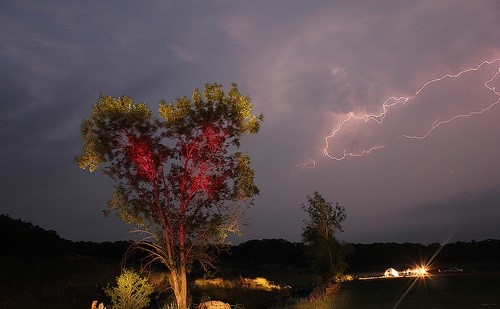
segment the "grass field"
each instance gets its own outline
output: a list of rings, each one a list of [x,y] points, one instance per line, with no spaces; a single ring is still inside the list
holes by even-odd
[[[273,298],[270,292],[258,291],[241,291],[237,293],[231,291],[230,297],[224,301],[242,304],[248,309],[268,308],[305,309],[363,308],[493,308],[500,307],[500,273],[464,273],[460,274],[451,274],[431,275],[423,277],[382,278],[369,280],[356,280],[342,283],[341,292],[330,299],[316,302],[310,302],[303,299],[286,299],[275,297],[278,302],[273,304],[264,302],[264,297],[268,300]],[[219,292],[211,292],[215,295],[230,295]],[[293,275],[290,274],[286,281],[293,284],[290,280]],[[258,299],[258,294],[262,299]]]
[[[0,308],[90,308],[91,301],[106,298],[102,287],[106,287],[108,283],[114,284],[116,276],[120,274],[120,264],[102,259],[76,258],[61,258],[32,261],[17,260],[2,258],[0,262]]]
[[[436,275],[420,278],[395,278],[351,281],[343,284],[341,295],[336,295],[338,302],[331,302],[330,308],[493,308],[500,307],[500,273],[466,273],[462,274]],[[299,305],[291,308],[301,308]]]
[[[224,287],[202,291],[197,293],[228,298],[223,300],[233,305],[240,304],[239,308],[253,309],[266,308],[307,309],[354,308],[500,308],[500,273],[471,273],[436,275],[418,279],[414,278],[397,278],[366,280],[358,280],[342,283],[341,293],[326,301],[313,303],[297,298],[306,297],[307,291],[298,296],[294,291],[298,287],[303,289],[308,286],[312,288],[314,277],[309,273],[293,268],[257,267],[253,269],[245,269],[241,264],[242,269],[233,269],[232,278],[237,278],[239,274],[244,277],[254,278],[258,276],[263,277],[281,286],[290,286],[290,290],[269,289],[263,290],[246,288],[240,284],[240,288]],[[108,284],[115,285],[115,278],[120,273],[118,262],[104,259],[67,257],[58,259],[30,262],[8,259],[0,259],[0,308],[89,308],[93,299],[110,303],[103,291]],[[157,308],[164,302],[153,299],[153,308]],[[166,296],[163,292],[160,299]]]

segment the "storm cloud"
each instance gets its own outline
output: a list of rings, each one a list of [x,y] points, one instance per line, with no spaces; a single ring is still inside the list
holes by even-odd
[[[500,228],[491,222],[500,222],[500,105],[498,101],[500,57],[500,6],[497,1],[405,1],[342,1],[316,3],[308,1],[218,1],[208,2],[186,1],[101,1],[97,2],[59,1],[4,1],[0,6],[0,99],[2,110],[0,117],[0,170],[2,177],[0,188],[0,211],[57,231],[61,236],[74,240],[116,240],[126,238],[130,228],[114,217],[104,218],[101,213],[112,190],[111,180],[98,173],[91,174],[78,168],[73,159],[81,149],[79,123],[90,114],[91,106],[102,92],[115,96],[128,95],[136,101],[145,101],[155,111],[160,100],[171,101],[209,82],[220,82],[227,88],[233,81],[252,98],[255,113],[264,113],[265,119],[259,134],[248,138],[245,148],[251,155],[261,193],[248,213],[250,221],[243,238],[233,238],[234,243],[253,238],[282,238],[299,241],[305,215],[300,206],[317,189],[327,200],[345,205],[347,218],[341,239],[354,242],[397,241],[427,242],[495,238],[500,237]],[[382,122],[364,118],[347,122],[334,137],[329,137],[351,115],[381,115],[390,97],[401,98],[388,108]],[[421,89],[428,81],[455,74],[468,69],[476,69],[456,77],[446,77]],[[346,153],[363,154],[336,160],[325,156],[324,151],[338,159]]]

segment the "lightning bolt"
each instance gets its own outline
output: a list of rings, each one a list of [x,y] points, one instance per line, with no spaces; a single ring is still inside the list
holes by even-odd
[[[348,157],[359,157],[370,154],[372,152],[383,148],[387,146],[386,144],[380,144],[372,146],[362,147],[362,151],[356,151],[345,148],[336,155],[332,154],[329,150],[330,146],[336,141],[340,132],[344,130],[349,130],[348,127],[354,122],[372,123],[376,125],[382,124],[391,110],[397,106],[402,107],[416,98],[425,90],[434,84],[441,82],[446,79],[451,79],[450,83],[466,73],[478,71],[485,66],[489,68],[496,63],[500,64],[500,58],[490,61],[484,61],[477,66],[465,69],[456,74],[447,74],[441,77],[430,80],[426,82],[411,96],[392,96],[386,99],[382,105],[381,112],[377,114],[357,114],[350,112],[334,129],[331,133],[324,138],[325,145],[322,153],[329,158],[338,161],[344,160]],[[486,107],[461,113],[446,117],[442,116],[434,120],[432,124],[423,135],[415,135],[404,134],[400,136],[410,139],[423,139],[430,135],[437,128],[458,119],[484,113],[492,108],[500,102],[500,94],[492,84],[494,80],[500,73],[500,65],[498,69],[484,84],[485,89],[495,95],[497,99],[491,103]],[[317,159],[310,159],[308,162],[297,165],[302,168],[313,168],[316,164]],[[350,131],[356,131],[351,129]]]
[[[380,145],[369,148],[368,150],[364,150],[359,153],[349,152],[345,149],[343,155],[339,157],[336,157],[329,155],[325,147],[324,151],[324,154],[328,157],[334,160],[340,161],[346,158],[347,157],[360,157],[370,153],[375,150],[380,149],[386,147],[386,145]]]
[[[469,117],[473,115],[479,115],[487,111],[500,102],[500,94],[495,87],[490,85],[493,81],[500,73],[500,66],[497,72],[493,76],[493,77],[484,83],[484,87],[496,95],[499,98],[488,106],[479,110],[473,111],[468,112],[470,113],[456,115],[448,119],[443,120],[443,117],[436,119],[433,123],[431,127],[425,134],[418,136],[402,135],[405,137],[411,139],[423,139],[432,133],[435,129],[444,124],[446,124],[460,118]],[[490,62],[486,61],[484,62],[475,69],[470,69],[463,71],[456,75],[448,75],[444,77],[456,78],[461,74],[475,70],[479,70],[481,66],[487,64],[491,65],[495,62],[500,60],[500,58]],[[439,81],[439,79],[435,81]]]
[[[313,159],[310,159],[303,163],[298,164],[297,167],[303,169],[312,169],[316,166],[316,162],[317,158]]]

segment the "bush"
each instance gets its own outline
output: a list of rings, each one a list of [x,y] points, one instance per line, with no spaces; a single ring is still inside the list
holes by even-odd
[[[147,278],[141,278],[137,273],[132,270],[123,270],[121,274],[117,279],[117,287],[109,287],[105,289],[105,293],[111,298],[113,309],[137,309],[144,308],[149,306],[151,293],[153,292],[153,286],[149,284]]]

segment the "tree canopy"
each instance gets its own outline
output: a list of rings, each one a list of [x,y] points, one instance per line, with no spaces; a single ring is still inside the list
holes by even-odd
[[[337,202],[335,206],[325,200],[316,190],[312,196],[307,195],[308,205],[302,205],[303,210],[307,212],[309,219],[303,229],[302,238],[305,248],[307,258],[310,264],[323,279],[328,279],[342,274],[346,267],[345,256],[347,247],[339,242],[335,236],[337,231],[343,232],[341,223],[346,219],[345,208]]]
[[[102,165],[103,172],[115,180],[115,190],[108,203],[108,211],[116,211],[119,217],[127,223],[134,223],[155,235],[155,242],[143,242],[145,249],[169,268],[173,278],[171,282],[179,308],[186,308],[186,269],[195,259],[205,263],[211,262],[205,251],[207,244],[221,243],[229,232],[238,232],[242,211],[253,202],[253,197],[260,192],[254,181],[254,172],[251,167],[249,154],[238,151],[244,134],[256,134],[259,130],[263,115],[253,115],[249,96],[241,94],[234,83],[226,94],[220,84],[206,84],[202,93],[195,87],[191,98],[184,96],[169,103],[163,101],[159,103],[158,117],[154,116],[145,103],[135,103],[127,96],[115,98],[102,93],[93,107],[91,116],[83,121],[81,127],[83,141],[82,154],[75,159],[79,166],[92,172]]]

